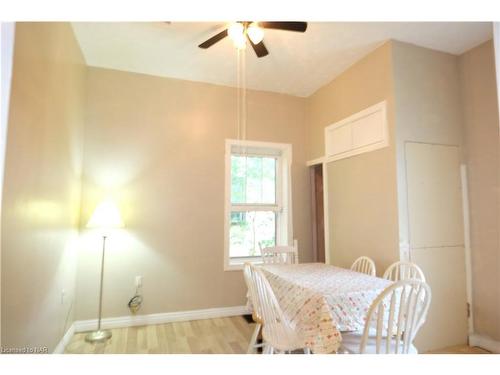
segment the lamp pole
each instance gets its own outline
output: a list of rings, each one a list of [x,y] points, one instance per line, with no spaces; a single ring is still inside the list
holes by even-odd
[[[102,309],[102,304],[103,284],[104,265],[105,257],[105,252],[106,236],[103,236],[103,242],[102,255],[101,266],[100,287],[99,307],[98,324],[98,331],[102,330],[101,329]]]
[[[102,306],[103,284],[105,253],[106,237],[107,236],[103,235],[103,242],[101,264],[100,284],[99,301],[99,306],[98,323],[97,330],[91,332],[86,335],[85,340],[88,342],[102,342],[108,340],[112,335],[111,331],[105,330],[101,330]]]
[[[112,200],[108,199],[101,202],[95,209],[86,226],[88,228],[99,228],[102,230],[106,231],[112,228],[120,228],[124,226],[119,210],[115,203]],[[108,232],[104,232],[102,236],[103,238],[101,264],[101,268],[99,292],[99,298],[98,319],[97,330],[90,332],[85,336],[85,340],[92,343],[97,342],[103,342],[109,339],[112,335],[110,331],[101,329],[102,311],[103,289],[104,268],[105,260],[106,241]]]

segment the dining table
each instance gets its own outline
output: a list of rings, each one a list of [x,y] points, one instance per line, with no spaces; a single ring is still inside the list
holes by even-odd
[[[364,327],[367,313],[370,306],[374,300],[392,281],[322,263],[303,263],[301,264],[267,264],[260,266],[270,284],[284,314],[303,339],[303,347],[311,349],[315,353],[327,353],[338,352],[342,339],[342,332],[349,331],[361,331]]]

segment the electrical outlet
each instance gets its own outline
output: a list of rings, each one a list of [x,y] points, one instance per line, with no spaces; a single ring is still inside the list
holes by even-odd
[[[137,288],[141,288],[142,286],[143,281],[143,277],[141,276],[136,276],[135,281],[135,285]]]

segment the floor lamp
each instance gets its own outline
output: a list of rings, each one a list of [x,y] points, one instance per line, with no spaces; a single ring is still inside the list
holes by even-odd
[[[99,298],[98,321],[97,330],[90,332],[85,336],[85,340],[92,343],[97,342],[103,342],[112,337],[111,331],[101,329],[102,304],[103,284],[104,268],[105,254],[107,234],[110,229],[123,227],[124,225],[118,208],[112,200],[107,200],[100,203],[96,208],[86,226],[88,228],[95,228],[102,231],[102,245],[101,268],[100,277]]]

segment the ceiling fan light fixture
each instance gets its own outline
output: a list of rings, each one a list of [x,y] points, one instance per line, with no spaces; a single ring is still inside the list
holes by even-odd
[[[257,22],[253,22],[248,26],[247,31],[248,36],[253,43],[256,44],[260,43],[263,39],[264,37],[264,33],[263,29],[259,26]]]
[[[272,29],[286,31],[305,32],[307,28],[307,22],[289,22],[285,21],[279,22],[262,22],[241,21],[227,24],[227,28],[216,34],[197,46],[200,48],[205,49],[209,48],[223,39],[227,37],[232,40],[235,47],[240,50],[245,49],[248,41],[256,55],[259,58],[266,57],[269,53],[263,41],[264,33],[264,29]]]
[[[231,24],[228,29],[228,35],[233,42],[236,48],[240,49],[244,49],[246,46],[245,33],[245,29],[243,24],[239,22],[234,22],[236,23]]]

